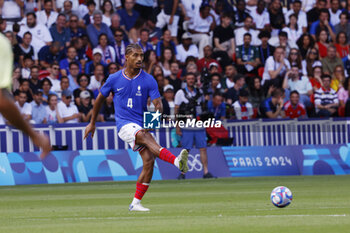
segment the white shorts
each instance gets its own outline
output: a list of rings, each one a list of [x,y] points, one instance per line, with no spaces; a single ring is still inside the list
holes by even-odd
[[[137,133],[144,128],[135,123],[130,123],[125,125],[119,130],[118,135],[123,141],[129,144],[133,151],[140,151],[144,149],[146,147],[139,145],[135,144],[136,138]]]
[[[168,25],[168,29],[170,30],[172,38],[177,36],[178,27],[179,17],[178,15],[174,15],[173,19],[173,23],[170,25],[169,26],[170,15],[166,15],[164,12],[164,10],[160,10],[162,11],[157,15],[157,20],[156,27],[161,28],[162,28],[166,25]]]

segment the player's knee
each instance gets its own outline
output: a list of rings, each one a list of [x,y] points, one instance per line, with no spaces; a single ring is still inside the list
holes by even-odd
[[[141,130],[137,133],[136,138],[138,143],[143,144],[147,144],[147,143],[152,137],[152,135],[148,132],[144,130]]]

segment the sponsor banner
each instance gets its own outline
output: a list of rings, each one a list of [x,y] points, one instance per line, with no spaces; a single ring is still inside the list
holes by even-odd
[[[350,144],[343,145],[340,144],[336,145],[314,145],[292,146],[280,146],[258,147],[222,147],[223,151],[232,176],[272,176],[295,175],[341,175],[350,174]]]
[[[300,173],[297,162],[299,157],[301,160],[301,155],[298,156],[293,150],[286,149],[286,147],[222,147],[232,177],[260,176],[295,175],[299,175]]]
[[[142,159],[138,152],[130,150],[84,150],[79,151],[53,151],[43,162],[39,158],[39,152],[11,153],[0,153],[0,185],[46,184],[82,182],[105,181],[136,181],[142,170]],[[229,177],[230,174],[223,155],[221,148],[208,148],[209,170],[215,175],[219,177]],[[178,169],[174,166],[159,159],[157,159],[154,167],[153,180],[174,179],[180,174]],[[203,174],[203,167],[200,161],[199,150],[191,150],[189,161],[190,171],[186,174],[186,178],[200,178]],[[180,152],[180,149],[170,149],[170,151],[176,155]]]

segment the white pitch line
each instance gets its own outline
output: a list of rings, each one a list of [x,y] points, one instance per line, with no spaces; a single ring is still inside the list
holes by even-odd
[[[282,217],[345,217],[350,216],[345,214],[337,215],[283,215],[277,214],[279,215],[273,215],[257,216],[258,215],[252,216],[247,216],[245,217],[261,218],[265,218]]]

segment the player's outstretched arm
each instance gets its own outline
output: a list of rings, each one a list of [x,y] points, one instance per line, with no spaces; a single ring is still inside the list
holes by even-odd
[[[34,144],[42,149],[42,152],[40,156],[41,159],[45,158],[49,153],[51,150],[51,146],[48,137],[44,135],[38,133],[34,131],[32,127],[23,119],[18,109],[14,103],[8,96],[9,95],[6,89],[2,89],[1,91],[0,89],[0,111],[1,113],[12,125],[21,130],[30,137]]]
[[[99,113],[101,109],[102,105],[104,102],[106,98],[100,92],[94,104],[92,115],[90,122],[85,129],[85,133],[84,138],[85,140],[90,133],[91,133],[91,138],[92,136],[93,138],[96,127],[95,124]]]

